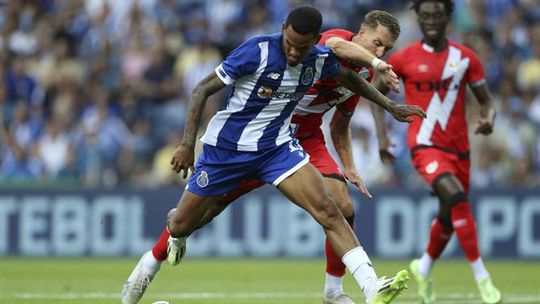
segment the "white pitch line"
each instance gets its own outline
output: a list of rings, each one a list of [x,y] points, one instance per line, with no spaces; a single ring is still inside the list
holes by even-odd
[[[301,293],[279,292],[248,292],[226,293],[217,292],[183,293],[152,293],[148,293],[153,297],[170,300],[179,299],[205,299],[212,300],[235,299],[317,299],[321,297],[321,293]],[[24,293],[0,294],[0,299],[49,300],[89,299],[119,299],[119,293],[96,292],[90,293]],[[446,294],[439,294],[437,304],[462,304],[465,298],[469,304],[483,303],[475,293],[448,293]],[[533,295],[533,294],[522,295],[518,294],[504,294],[503,299],[505,304],[534,303],[540,303],[540,294]],[[409,304],[418,303],[416,297],[411,293],[400,298],[398,302],[402,304]],[[353,297],[362,297],[357,294],[352,294]]]

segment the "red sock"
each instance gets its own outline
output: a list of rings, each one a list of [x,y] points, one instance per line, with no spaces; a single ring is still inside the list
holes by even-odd
[[[430,236],[428,244],[426,251],[433,260],[438,259],[445,248],[450,239],[453,229],[443,226],[439,220],[440,219],[435,219],[432,223],[430,231]]]
[[[458,238],[460,244],[465,253],[466,257],[469,262],[472,262],[478,259],[480,255],[479,253],[475,222],[470,209],[470,204],[467,202],[462,202],[457,204],[452,207],[451,212],[452,224]]]
[[[326,263],[326,272],[331,275],[338,277],[344,276],[346,272],[346,267],[343,263],[341,259],[334,252],[328,239],[327,238],[325,243]],[[346,218],[350,226],[354,229],[354,215]]]
[[[168,239],[170,235],[170,234],[167,228],[165,228],[162,233],[160,237],[152,249],[152,253],[155,258],[160,261],[164,261],[167,257]]]

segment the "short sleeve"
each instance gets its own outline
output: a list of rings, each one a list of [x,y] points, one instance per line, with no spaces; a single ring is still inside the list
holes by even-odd
[[[469,66],[466,73],[465,78],[466,82],[472,87],[477,87],[483,85],[485,82],[485,75],[482,64],[479,59],[474,52],[468,50],[466,56],[470,59]]]
[[[341,66],[336,55],[332,52],[328,52],[328,56],[325,60],[321,73],[320,79],[323,79],[335,76],[339,74],[341,70]]]
[[[217,75],[226,85],[230,85],[243,76],[254,73],[257,69],[261,60],[260,61],[261,51],[259,45],[259,40],[253,38],[248,40],[232,51],[227,57],[215,70]]]

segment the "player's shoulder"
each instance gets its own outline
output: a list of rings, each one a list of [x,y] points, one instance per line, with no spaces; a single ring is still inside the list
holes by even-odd
[[[449,45],[458,49],[466,56],[464,57],[470,57],[472,56],[477,57],[476,52],[467,46],[463,44],[459,43],[455,41],[449,40]]]
[[[407,45],[401,49],[396,51],[392,53],[389,57],[398,57],[403,56],[407,57],[413,54],[420,52],[422,49],[422,45],[421,41],[416,41]]]
[[[354,37],[354,33],[348,30],[344,29],[330,29],[322,33],[321,40],[319,41],[324,41],[329,38],[332,37],[340,37],[347,40],[350,40],[353,35]]]

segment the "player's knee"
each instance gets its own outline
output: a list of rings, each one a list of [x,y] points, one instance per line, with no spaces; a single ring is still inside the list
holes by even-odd
[[[340,221],[342,217],[341,213],[337,206],[335,202],[329,195],[325,195],[320,198],[317,202],[314,216],[319,223],[325,227],[329,227],[334,225],[336,221]]]
[[[169,222],[172,218],[175,212],[176,212],[176,208],[171,208],[173,209],[170,209],[167,215],[167,222]]]
[[[168,224],[168,228],[170,233],[172,237],[186,237],[190,235],[197,228],[198,224],[193,221],[190,220],[181,216],[177,217],[173,216],[169,219]]]
[[[340,195],[334,199],[340,211],[346,218],[349,217],[354,214],[354,210],[351,199],[348,195]]]

